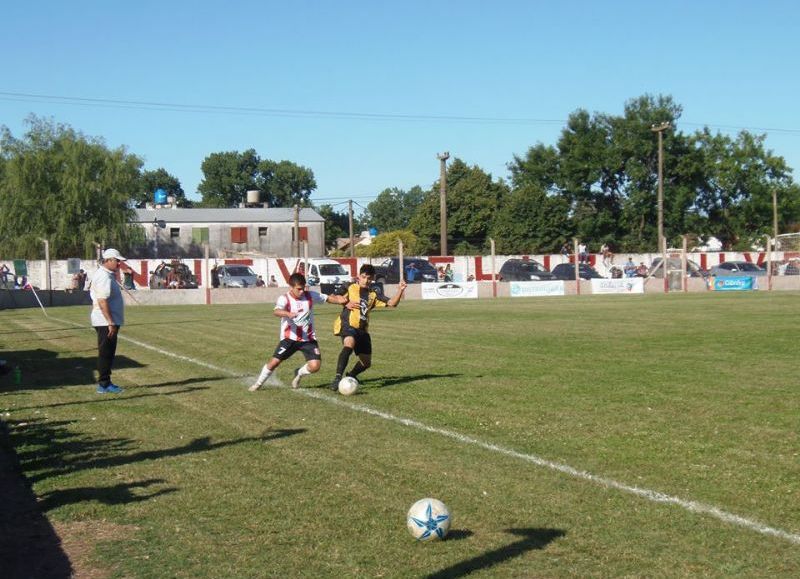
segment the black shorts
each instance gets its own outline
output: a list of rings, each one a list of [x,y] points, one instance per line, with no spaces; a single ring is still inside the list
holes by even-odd
[[[364,331],[351,329],[343,330],[341,337],[343,341],[348,336],[355,338],[354,352],[358,355],[361,354],[368,355],[372,355],[372,346],[370,334]]]
[[[287,339],[280,341],[273,354],[273,357],[283,361],[292,356],[296,352],[301,350],[306,360],[321,360],[321,355],[318,343],[317,341],[298,341]]]

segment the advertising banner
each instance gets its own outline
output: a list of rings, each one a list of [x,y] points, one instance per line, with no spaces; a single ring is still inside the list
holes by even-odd
[[[510,282],[510,293],[511,297],[529,297],[552,296],[560,296],[565,295],[564,283],[561,279],[556,281],[539,281],[517,282]]]
[[[637,277],[635,278],[601,279],[591,279],[592,294],[644,294],[644,278]]]
[[[748,291],[758,289],[757,278],[749,276],[716,277],[713,282],[713,290],[718,291]]]
[[[445,283],[422,283],[421,287],[422,299],[428,299],[477,298],[478,294],[477,282],[464,282],[456,283],[449,282]]]

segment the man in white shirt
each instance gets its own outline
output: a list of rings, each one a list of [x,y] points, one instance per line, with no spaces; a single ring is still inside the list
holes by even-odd
[[[124,390],[111,382],[111,371],[115,355],[119,330],[124,322],[124,303],[119,285],[116,278],[116,273],[121,263],[126,260],[116,249],[108,248],[102,252],[101,266],[92,275],[90,286],[90,294],[92,301],[91,322],[97,333],[98,351],[98,380],[97,393],[104,394],[108,393],[117,394]]]
[[[321,365],[321,355],[315,332],[313,313],[313,304],[326,302],[344,305],[348,303],[348,297],[339,295],[328,295],[306,290],[306,280],[303,274],[295,273],[289,277],[290,291],[279,296],[272,314],[281,319],[279,335],[280,339],[271,359],[264,365],[256,382],[249,387],[249,391],[256,391],[261,387],[280,364],[298,351],[302,352],[307,362],[303,366],[296,369],[291,384],[292,388],[298,388],[302,377],[317,372]]]

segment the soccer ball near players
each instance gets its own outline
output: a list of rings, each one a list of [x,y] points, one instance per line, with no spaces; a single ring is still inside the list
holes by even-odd
[[[349,396],[355,393],[359,387],[359,383],[356,378],[347,376],[342,378],[338,384],[338,391],[343,395]]]
[[[407,516],[407,527],[412,536],[419,541],[428,541],[444,539],[449,531],[451,520],[449,509],[443,502],[433,498],[424,498],[414,503],[409,510]]]

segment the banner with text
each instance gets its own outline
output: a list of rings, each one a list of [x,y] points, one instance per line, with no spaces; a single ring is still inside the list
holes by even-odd
[[[644,278],[635,278],[601,279],[591,279],[592,294],[644,294]]]
[[[530,297],[553,296],[561,296],[565,295],[564,286],[564,281],[559,280],[555,281],[537,281],[515,282],[510,282],[510,293],[511,297]]]
[[[758,289],[757,278],[749,276],[732,276],[730,277],[718,277],[714,279],[713,288],[716,291],[748,291]]]
[[[421,293],[423,299],[440,299],[463,298],[478,298],[478,289],[477,282],[464,282],[462,283],[421,283]]]

